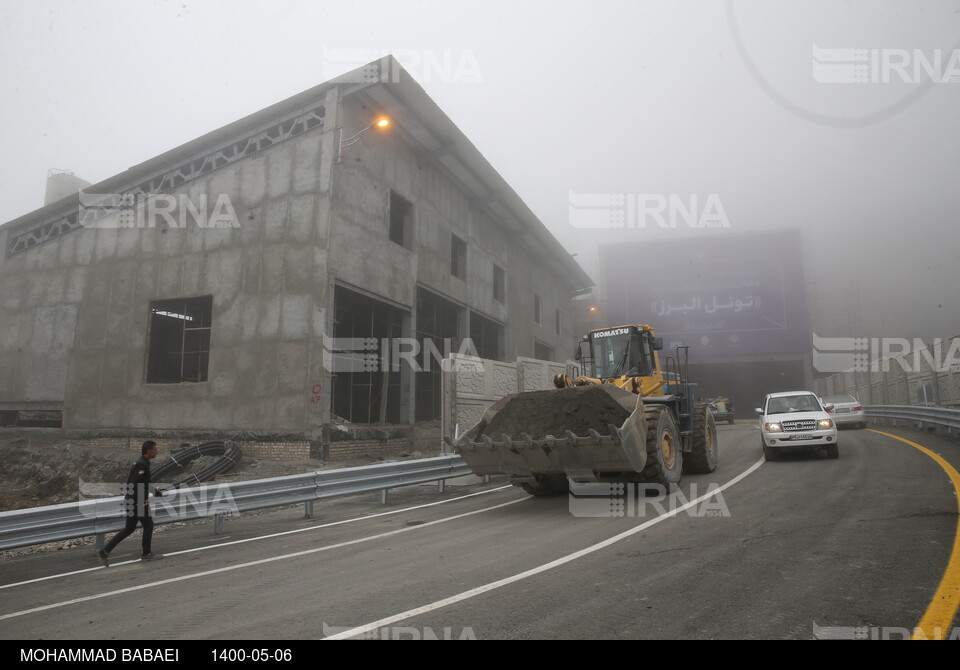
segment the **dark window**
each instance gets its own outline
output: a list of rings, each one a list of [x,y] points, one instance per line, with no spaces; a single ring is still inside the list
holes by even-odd
[[[391,241],[399,245],[409,248],[412,246],[413,208],[412,204],[404,198],[391,190],[390,197],[390,228],[389,235]]]
[[[472,344],[477,356],[484,359],[502,360],[503,326],[475,312],[470,312],[470,336]]]
[[[443,392],[441,359],[448,353],[456,353],[460,352],[459,327],[460,317],[463,310],[454,304],[423,289],[417,288],[417,301],[416,337],[422,348],[416,359],[419,367],[415,377],[416,394],[415,413],[417,422],[441,419],[441,404]]]
[[[461,279],[466,279],[466,242],[455,235],[452,235],[451,254],[451,274]]]
[[[535,323],[540,324],[542,321],[542,302],[541,298],[539,294],[534,294],[534,319]]]
[[[555,332],[557,335],[561,335],[562,321],[562,317],[561,310],[557,309],[555,312]]]
[[[205,382],[208,378],[212,308],[212,296],[154,301],[150,303],[150,317],[148,341],[147,383]]]
[[[494,263],[493,268],[493,300],[500,302],[504,302],[505,298],[505,274],[504,269],[500,266]]]
[[[332,411],[334,415],[353,423],[399,423],[401,419],[401,399],[403,395],[400,372],[392,370],[385,357],[394,338],[402,337],[404,315],[400,310],[373,298],[336,286],[334,292],[334,325],[333,338],[329,341],[332,357]]]
[[[534,358],[540,360],[549,361],[553,361],[554,357],[554,350],[550,347],[538,341],[535,341],[534,346]]]

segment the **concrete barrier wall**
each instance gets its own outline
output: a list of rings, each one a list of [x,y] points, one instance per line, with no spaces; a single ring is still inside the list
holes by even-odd
[[[926,351],[915,355],[911,353],[887,359],[871,360],[866,370],[853,370],[814,380],[814,390],[818,395],[851,394],[867,405],[917,405],[960,406],[960,335],[947,339],[943,339],[938,348],[932,343],[926,343]]]
[[[442,428],[444,435],[451,436],[462,434],[481,420],[484,411],[504,396],[519,392],[554,388],[553,379],[556,374],[570,373],[575,364],[571,362],[562,363],[525,358],[519,358],[512,363],[461,356],[455,356],[444,360]]]

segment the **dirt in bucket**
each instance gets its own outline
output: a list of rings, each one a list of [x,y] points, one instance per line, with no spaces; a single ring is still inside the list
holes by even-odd
[[[587,436],[589,428],[595,430],[601,435],[610,435],[608,423],[620,427],[636,407],[637,395],[611,385],[594,385],[581,387],[519,393],[504,398],[490,409],[495,409],[502,404],[486,426],[479,433],[497,441],[505,433],[514,439],[520,439],[520,433],[526,433],[537,440],[549,435],[560,437],[568,430],[579,436]]]

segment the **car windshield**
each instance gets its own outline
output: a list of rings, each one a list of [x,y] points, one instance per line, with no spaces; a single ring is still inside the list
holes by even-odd
[[[773,414],[813,411],[821,411],[821,407],[815,396],[808,394],[801,395],[772,397],[768,401],[766,414]]]
[[[831,404],[843,404],[858,403],[857,399],[851,396],[847,395],[838,395],[834,396],[827,396],[823,398],[823,402]]]

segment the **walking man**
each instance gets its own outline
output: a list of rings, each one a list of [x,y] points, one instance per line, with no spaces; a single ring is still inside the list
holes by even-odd
[[[109,566],[109,553],[124,539],[134,532],[138,523],[142,526],[142,553],[141,560],[152,560],[162,558],[162,554],[154,554],[151,550],[151,542],[154,523],[149,505],[150,487],[150,462],[157,456],[159,450],[155,441],[148,440],[143,443],[140,458],[134,463],[127,480],[123,505],[127,518],[125,528],[116,534],[104,548],[97,551],[98,558],[105,567]],[[152,492],[157,496],[163,496],[158,488]]]

